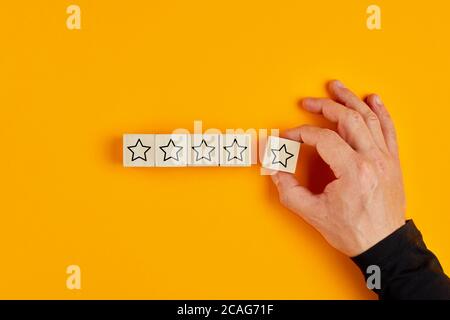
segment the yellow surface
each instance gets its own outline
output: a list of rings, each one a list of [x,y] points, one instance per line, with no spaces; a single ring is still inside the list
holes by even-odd
[[[450,7],[449,1],[408,2],[404,1],[375,1],[382,9],[382,31],[369,31],[366,27],[366,8],[373,1],[100,1],[76,0],[82,11],[82,31],[66,29],[68,1],[0,1],[0,122],[1,144],[0,171],[0,298],[287,298],[376,298],[366,290],[360,273],[350,260],[333,250],[312,228],[280,205],[269,177],[260,175],[258,166],[247,168],[122,168],[121,139],[123,133],[171,132],[175,128],[193,129],[193,120],[203,120],[203,128],[286,128],[306,123],[327,125],[318,118],[297,109],[296,100],[307,95],[324,95],[324,81],[337,77],[361,95],[374,91],[380,93],[392,113],[399,134],[408,205],[408,216],[413,217],[446,270],[450,270],[448,181],[450,177],[449,118],[450,55],[448,14]],[[300,156],[300,179],[317,189],[325,181],[324,167],[307,147]],[[73,264],[81,266],[82,290],[66,289],[66,266]]]

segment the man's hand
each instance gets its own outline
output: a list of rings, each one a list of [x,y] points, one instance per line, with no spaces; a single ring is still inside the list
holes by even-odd
[[[311,126],[303,126],[283,132],[284,137],[314,146],[321,157],[330,167],[337,179],[327,185],[322,194],[315,195],[299,184],[293,175],[282,172],[275,173],[272,178],[278,189],[281,203],[296,213],[318,230],[331,245],[345,254],[352,257],[361,254],[405,224],[405,200],[394,125],[387,110],[378,95],[370,95],[364,102],[338,81],[333,81],[327,86],[333,99],[317,98],[307,98],[302,101],[302,107],[311,113],[320,113],[327,119],[337,124],[337,131]]]

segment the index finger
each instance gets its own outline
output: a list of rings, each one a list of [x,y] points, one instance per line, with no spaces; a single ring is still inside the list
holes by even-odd
[[[304,125],[299,127],[287,130],[282,133],[283,137],[300,142],[302,142],[315,147],[321,157],[330,167],[337,178],[338,178],[346,171],[353,167],[352,165],[358,154],[333,130],[308,125]]]

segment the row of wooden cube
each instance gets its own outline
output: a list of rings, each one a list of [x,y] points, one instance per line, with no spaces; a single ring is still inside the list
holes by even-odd
[[[123,137],[123,164],[127,167],[171,167],[194,166],[251,166],[251,150],[252,140],[250,134],[125,134]]]
[[[154,167],[207,166],[250,166],[252,162],[252,138],[250,134],[124,134],[123,139],[123,164],[127,167]],[[270,136],[267,141],[262,160],[263,168],[294,173],[296,168],[300,147],[300,143],[291,140]]]

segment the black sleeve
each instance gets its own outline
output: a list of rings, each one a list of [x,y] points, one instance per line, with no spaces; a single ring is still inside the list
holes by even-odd
[[[426,246],[419,231],[414,224],[412,220],[408,220],[406,224],[368,250],[352,259],[361,270],[367,279],[372,273],[367,274],[367,268],[371,265],[379,266],[381,273],[380,289],[373,289],[378,295],[380,299],[450,299],[450,280],[445,274],[437,258]]]

